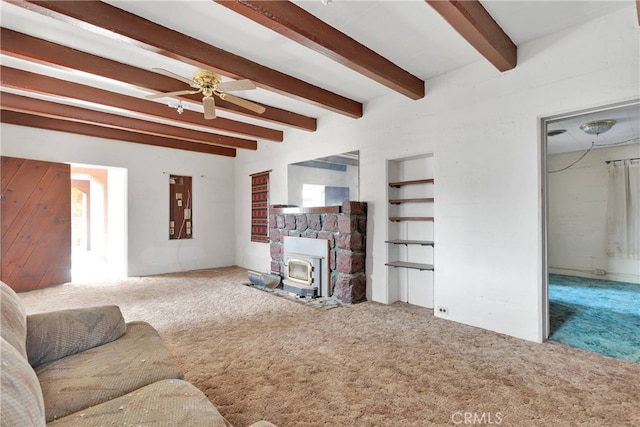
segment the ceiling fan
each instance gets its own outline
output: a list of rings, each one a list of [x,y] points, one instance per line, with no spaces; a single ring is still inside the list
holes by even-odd
[[[256,87],[254,83],[246,79],[234,81],[223,82],[219,74],[208,70],[201,69],[194,72],[193,79],[189,79],[167,70],[159,68],[153,68],[152,70],[160,74],[176,79],[189,85],[192,89],[183,90],[164,93],[159,93],[147,96],[148,99],[152,99],[164,97],[176,97],[183,95],[202,93],[203,95],[202,103],[204,107],[204,119],[213,119],[216,117],[215,108],[215,96],[234,104],[260,114],[265,111],[265,107],[247,100],[227,93],[232,91],[256,89]]]

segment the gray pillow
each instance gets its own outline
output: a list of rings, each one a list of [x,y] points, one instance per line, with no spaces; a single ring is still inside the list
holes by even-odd
[[[27,335],[26,346],[29,363],[34,367],[116,340],[124,334],[126,330],[125,321],[118,306],[102,306],[96,307],[63,310],[27,315]]]

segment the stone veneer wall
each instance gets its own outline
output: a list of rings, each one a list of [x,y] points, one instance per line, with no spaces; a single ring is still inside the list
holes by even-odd
[[[271,272],[284,277],[285,273],[283,243],[283,237],[288,236],[329,240],[330,287],[335,298],[344,303],[358,303],[366,300],[366,276],[365,272],[366,256],[367,202],[345,201],[342,206],[311,208],[271,207],[269,217],[269,228],[271,263]]]

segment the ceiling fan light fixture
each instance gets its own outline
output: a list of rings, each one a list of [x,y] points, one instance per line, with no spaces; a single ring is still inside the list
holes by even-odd
[[[194,74],[193,81],[200,87],[215,88],[222,80],[219,74],[213,72],[208,70],[200,69],[202,70],[197,70]]]
[[[226,91],[236,91],[256,89],[255,84],[249,80],[245,79],[223,82],[220,75],[210,70],[201,69],[195,71],[192,80],[183,77],[170,71],[159,68],[153,68],[153,71],[175,79],[187,84],[196,90],[184,90],[147,95],[147,99],[152,99],[164,97],[176,97],[186,95],[193,95],[199,93],[203,95],[202,102],[204,109],[204,115],[205,119],[213,119],[216,117],[215,108],[216,110],[214,95],[231,103],[254,112],[261,114],[266,110],[264,106],[255,103],[246,99],[227,94]],[[182,108],[178,108],[178,113],[181,113]]]
[[[598,135],[604,133],[608,131],[616,124],[616,120],[612,119],[608,119],[606,120],[598,120],[585,123],[580,125],[580,129],[586,133],[592,135]]]
[[[182,101],[178,101],[178,103],[170,102],[167,104],[170,108],[174,109],[179,113],[177,114],[182,114],[184,111],[184,107],[182,103]]]

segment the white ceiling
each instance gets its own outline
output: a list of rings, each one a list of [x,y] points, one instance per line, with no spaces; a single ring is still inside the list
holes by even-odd
[[[586,113],[550,121],[547,125],[547,130],[566,130],[563,134],[548,137],[548,154],[588,150],[593,145],[593,149],[636,143],[640,143],[640,104],[635,103],[631,105],[624,105],[614,108],[607,108],[603,110]],[[616,124],[607,132],[597,135],[588,134],[579,128],[582,124],[600,120],[615,120]]]
[[[210,0],[168,1],[137,0],[133,1],[106,1],[115,6],[210,44],[331,91],[363,103],[366,116],[367,102],[385,95],[404,96],[326,57],[256,23]],[[294,1],[299,6],[425,81],[473,62],[486,60],[457,33],[450,25],[423,0],[388,0],[384,1],[334,0],[325,5],[319,0]],[[154,67],[164,68],[190,78],[196,67],[84,29],[53,19],[5,2],[0,2],[0,23],[4,27],[148,70]],[[480,1],[496,21],[517,45],[560,31],[622,8],[635,12],[635,0],[609,1]],[[57,69],[0,55],[3,65],[90,85],[115,92],[144,97],[148,91],[99,77],[68,70]],[[296,99],[261,89],[237,93],[241,97],[316,118],[335,113]],[[617,126],[606,136],[612,139],[638,137],[638,108],[619,119]],[[566,142],[557,151],[583,149],[585,143],[580,132],[573,131],[574,123],[568,120],[554,124],[569,131],[554,140]],[[220,116],[263,125],[267,124],[230,113],[221,112]],[[186,108],[201,111],[201,105],[187,104]],[[60,99],[56,101],[76,105],[76,101]],[[280,126],[268,124],[269,127],[285,130]],[[168,103],[169,99],[159,99],[160,103]]]

